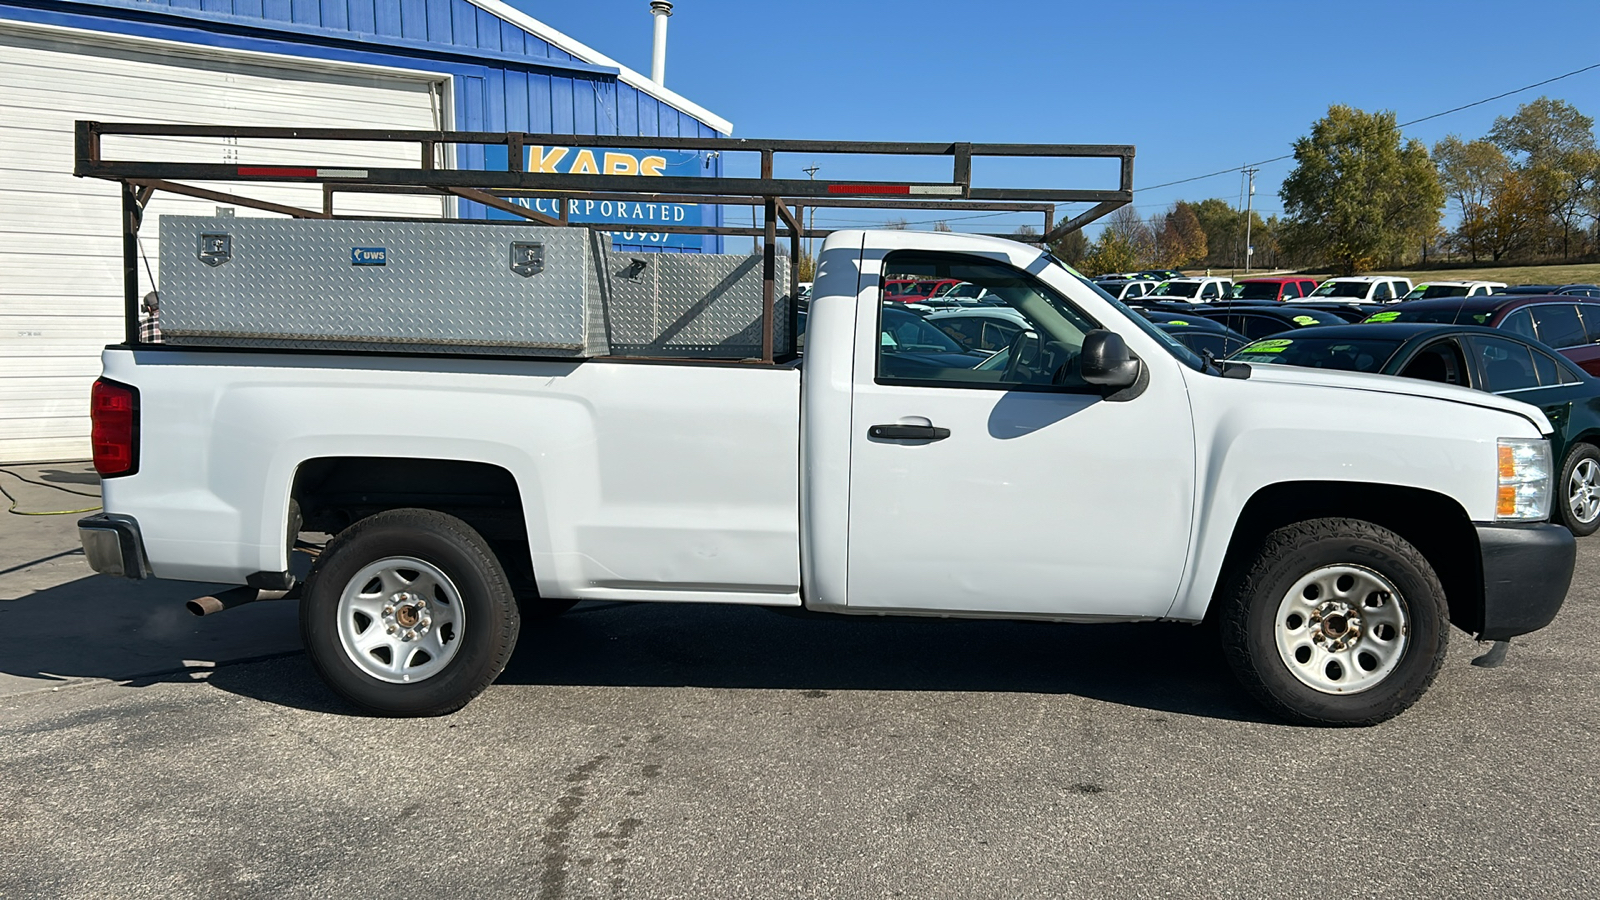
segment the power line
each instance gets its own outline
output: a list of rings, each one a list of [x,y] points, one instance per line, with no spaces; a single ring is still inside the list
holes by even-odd
[[[1600,63],[1596,63],[1547,79],[1440,112],[1398,124],[1397,127],[1402,128],[1428,121],[1488,103],[1593,70],[1600,69]],[[1292,158],[1291,153],[1206,174],[1135,189],[1147,191],[1184,184],[1232,173]]]

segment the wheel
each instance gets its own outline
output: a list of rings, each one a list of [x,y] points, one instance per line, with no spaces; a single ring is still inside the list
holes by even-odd
[[[1579,537],[1590,535],[1600,528],[1600,450],[1593,445],[1580,443],[1574,445],[1566,457],[1560,480],[1561,492],[1553,506],[1553,519]]]
[[[383,512],[358,521],[327,544],[308,577],[300,608],[301,637],[315,668],[335,693],[373,713],[395,716],[441,716],[461,708],[494,681],[505,667],[514,648],[520,624],[518,607],[502,566],[482,537],[462,520],[433,510],[402,509]]]
[[[1332,518],[1301,522],[1275,530],[1264,540],[1254,561],[1236,576],[1225,595],[1219,617],[1225,656],[1244,687],[1269,710],[1295,723],[1328,726],[1372,725],[1390,719],[1415,703],[1429,687],[1443,662],[1448,647],[1448,609],[1443,588],[1429,563],[1414,547],[1392,531],[1361,520]]]

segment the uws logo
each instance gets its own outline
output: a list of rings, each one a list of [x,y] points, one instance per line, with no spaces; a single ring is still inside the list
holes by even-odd
[[[661,176],[667,165],[666,157],[655,155],[637,157],[628,153],[579,149],[574,152],[572,148],[557,147],[529,146],[528,151],[527,170],[531,173],[562,174],[592,174]]]

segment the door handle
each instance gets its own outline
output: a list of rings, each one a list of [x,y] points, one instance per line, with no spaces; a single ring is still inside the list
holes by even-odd
[[[872,425],[868,430],[869,437],[887,440],[915,440],[936,441],[950,437],[950,429],[928,425],[894,424]]]

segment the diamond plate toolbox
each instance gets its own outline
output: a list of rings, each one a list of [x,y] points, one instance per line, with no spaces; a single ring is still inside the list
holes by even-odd
[[[754,358],[762,355],[763,280],[761,255],[632,253],[604,250],[602,267],[607,275],[602,291],[610,352],[618,356],[698,358]],[[791,351],[793,342],[789,333],[788,258],[776,258],[775,350],[780,356]]]
[[[164,341],[176,345],[251,346],[309,349],[339,348],[576,356],[604,355],[603,335],[590,339],[591,312],[599,307],[596,244],[584,229],[487,224],[164,216],[161,220],[161,324]]]

